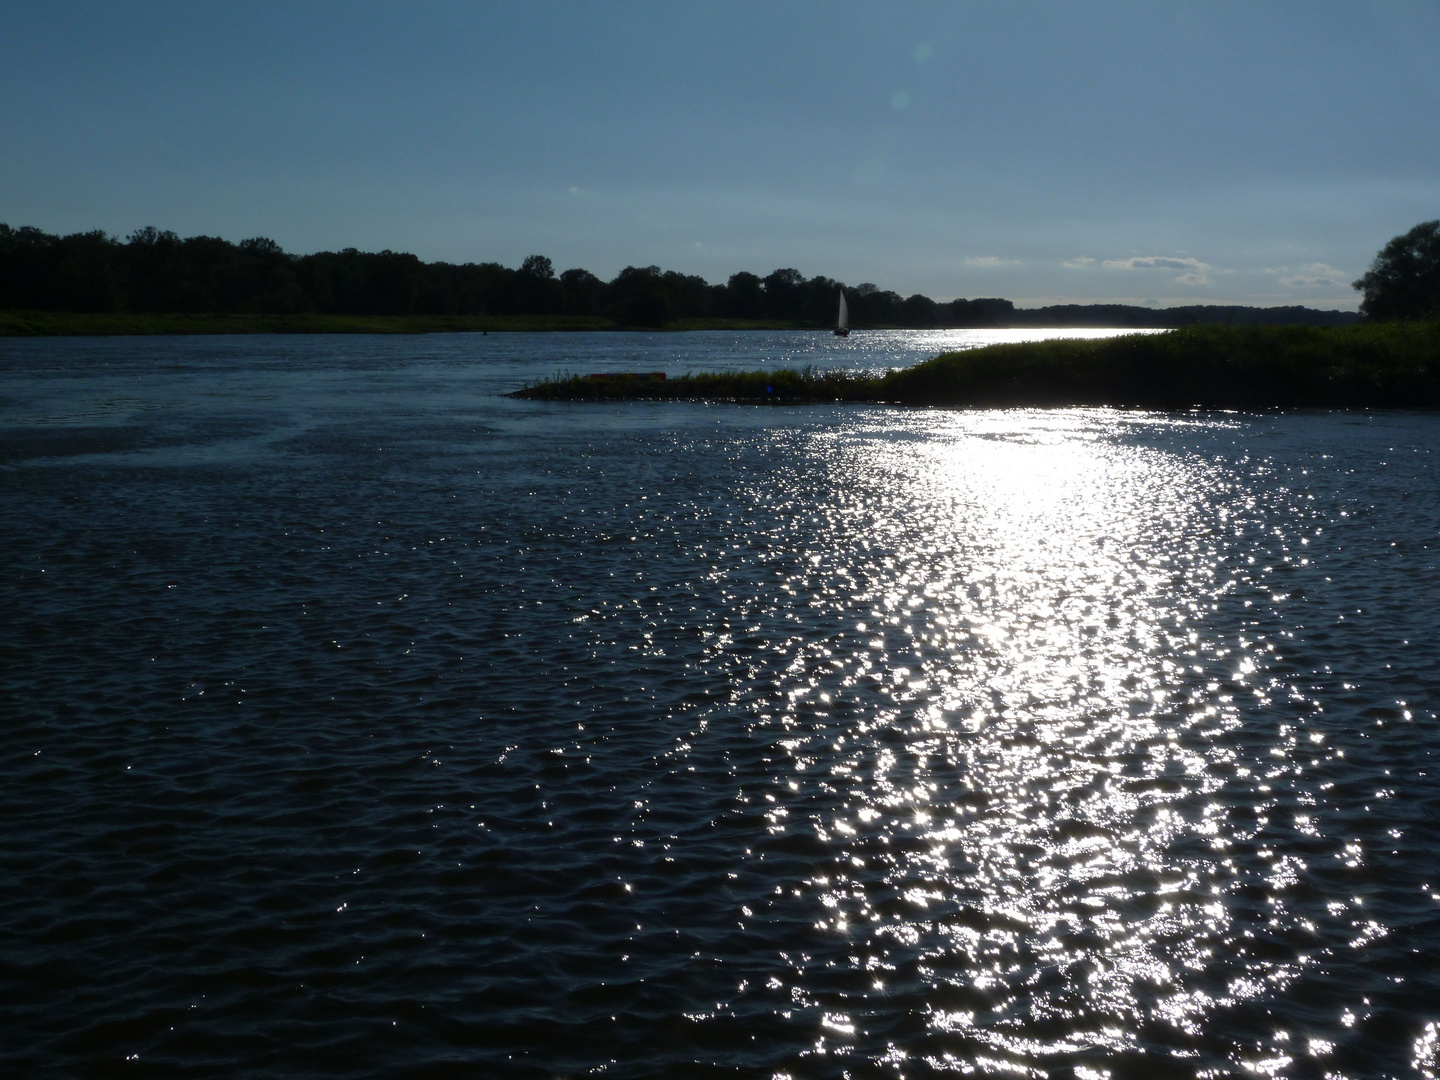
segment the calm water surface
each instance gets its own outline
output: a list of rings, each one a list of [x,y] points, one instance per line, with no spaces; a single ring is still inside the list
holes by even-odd
[[[0,341],[0,770],[0,1074],[153,1076],[1434,1077],[1440,1070],[1440,631],[1440,417],[1401,413],[1188,414],[516,402],[497,395],[554,371],[705,369],[773,363],[886,367],[986,334],[535,335]]]

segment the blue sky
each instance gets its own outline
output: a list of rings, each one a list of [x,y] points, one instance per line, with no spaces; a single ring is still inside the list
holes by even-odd
[[[84,3],[0,1],[0,221],[64,232],[98,227],[123,236],[143,225],[228,237],[270,236],[290,251],[390,247],[433,259],[516,263],[533,252],[610,277],[626,264],[655,264],[721,281],[741,268],[764,274],[780,266],[937,297],[1007,296],[1024,305],[1062,301],[1301,303],[1354,308],[1352,281],[1389,237],[1440,214],[1440,2],[1407,3],[803,3]]]

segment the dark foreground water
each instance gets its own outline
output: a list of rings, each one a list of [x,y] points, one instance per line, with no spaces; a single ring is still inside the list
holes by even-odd
[[[494,396],[555,369],[745,366],[759,359],[881,365],[936,351],[934,335],[787,335],[0,341],[0,1074],[20,1076],[558,1076],[1435,1077],[1440,1051],[1440,565],[1440,417],[1399,413],[1248,415],[534,404]]]

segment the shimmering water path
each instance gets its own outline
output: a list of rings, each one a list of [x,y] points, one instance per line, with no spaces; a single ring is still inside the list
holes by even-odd
[[[895,333],[838,341],[807,334],[0,341],[0,836],[0,1074],[69,1076],[694,1076],[1433,1077],[1440,1027],[1440,632],[1440,417],[1410,413],[1247,415],[536,404],[496,396],[554,370],[746,368],[769,362],[887,366],[931,355],[955,336]]]

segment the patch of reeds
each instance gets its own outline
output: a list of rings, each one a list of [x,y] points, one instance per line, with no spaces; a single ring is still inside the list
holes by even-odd
[[[1140,334],[1101,339],[1066,339],[998,345],[944,354],[907,368],[883,374],[808,369],[696,374],[665,380],[590,380],[582,377],[548,380],[519,390],[515,396],[543,400],[703,400],[784,404],[806,402],[892,402],[913,405],[984,406],[1053,406],[1076,405],[1158,408],[1258,409],[1292,407],[1440,407],[1440,323],[1387,323],[1335,328],[1197,325],[1161,334]]]

